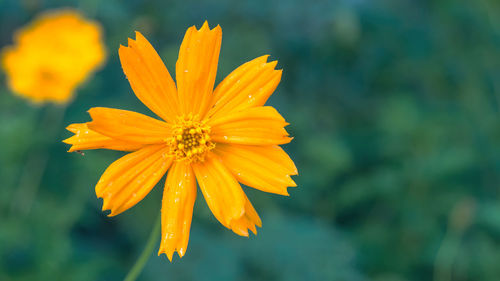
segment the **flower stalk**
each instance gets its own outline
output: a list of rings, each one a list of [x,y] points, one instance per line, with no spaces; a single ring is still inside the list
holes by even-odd
[[[155,221],[155,224],[150,234],[146,245],[141,254],[123,281],[135,281],[142,271],[143,271],[144,267],[151,256],[160,237],[161,217],[161,213]]]

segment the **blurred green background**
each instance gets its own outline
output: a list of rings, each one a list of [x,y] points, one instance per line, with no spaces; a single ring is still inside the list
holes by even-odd
[[[217,82],[240,64],[264,54],[270,54],[284,70],[282,82],[268,103],[279,110],[291,124],[287,129],[296,139],[285,147],[298,167],[297,188],[290,188],[290,198],[245,189],[264,222],[257,236],[242,238],[227,230],[213,218],[201,195],[197,199],[187,255],[171,263],[164,257],[152,256],[139,280],[437,280],[500,280],[500,2],[495,0],[387,1],[354,0],[332,1],[264,0],[244,1],[139,1],[99,0],[77,1],[0,0],[0,46],[11,44],[13,32],[47,9],[73,7],[102,24],[109,56],[105,67],[78,89],[76,99],[65,109],[56,105],[35,106],[9,92],[2,72],[0,79],[0,280],[122,280],[143,248],[159,211],[162,189],[160,185],[137,206],[117,217],[108,218],[100,210],[102,202],[94,194],[94,186],[105,168],[123,153],[102,150],[68,154],[61,140],[72,135],[63,128],[70,123],[89,121],[86,110],[95,106],[105,106],[149,113],[133,94],[119,64],[117,48],[138,30],[151,40],[172,74],[184,31],[193,24],[200,26],[206,18],[211,26],[221,24],[223,37]]]

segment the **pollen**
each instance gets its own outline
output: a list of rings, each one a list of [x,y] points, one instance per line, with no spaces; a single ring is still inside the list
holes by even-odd
[[[215,147],[215,143],[211,141],[210,132],[210,127],[202,122],[197,121],[192,115],[186,117],[184,116],[178,118],[178,122],[174,125],[173,130],[174,134],[168,141],[171,148],[171,152],[175,157],[177,161],[186,160],[190,162],[203,162],[206,153]]]

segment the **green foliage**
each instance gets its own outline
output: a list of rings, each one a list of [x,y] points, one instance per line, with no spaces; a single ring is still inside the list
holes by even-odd
[[[169,263],[165,257],[152,257],[139,280],[482,280],[500,280],[500,113],[500,2],[494,0],[460,1],[288,1],[132,1],[4,1],[0,2],[0,46],[10,44],[13,32],[43,10],[60,7],[75,7],[104,25],[109,56],[106,66],[78,90],[77,97],[66,109],[52,105],[35,106],[11,94],[5,86],[5,76],[0,76],[0,274],[0,280],[122,280],[144,246],[160,207],[161,191],[160,185],[141,203],[118,217],[108,218],[100,211],[102,202],[94,197],[93,187],[106,167],[122,154],[108,151],[87,151],[84,156],[65,153],[68,147],[60,141],[71,135],[63,129],[67,124],[89,120],[86,110],[95,105],[149,112],[134,96],[122,72],[117,55],[118,46],[139,29],[154,44],[172,74],[184,31],[192,24],[200,26],[206,18],[211,25],[221,24],[224,33],[218,75],[218,82],[238,65],[263,54],[270,54],[284,70],[282,82],[270,101],[291,124],[288,129],[295,138],[286,148],[298,166],[297,188],[290,188],[290,198],[248,190],[248,194],[262,218],[263,226],[256,237],[240,238],[219,225],[210,213],[200,193],[196,205],[188,252],[183,259]],[[65,119],[57,125],[62,113]]]

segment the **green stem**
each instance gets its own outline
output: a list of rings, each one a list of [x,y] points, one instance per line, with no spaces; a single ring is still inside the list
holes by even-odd
[[[449,217],[447,231],[440,247],[436,255],[434,270],[434,281],[449,281],[453,280],[453,268],[459,253],[463,237],[465,233],[473,221],[475,213],[476,203],[474,199],[467,197],[457,202],[451,211]]]
[[[34,201],[39,188],[47,166],[50,154],[50,146],[55,141],[60,142],[57,139],[58,133],[60,132],[67,106],[63,105],[64,106],[53,106],[46,108],[40,121],[37,130],[44,132],[44,139],[39,143],[32,144],[34,145],[38,145],[38,149],[27,154],[27,159],[21,173],[18,187],[13,199],[12,199],[10,208],[11,214],[17,214],[21,217],[27,216],[31,210]]]
[[[142,271],[145,265],[149,259],[153,251],[160,236],[161,213],[156,220],[156,224],[154,226],[150,235],[147,243],[144,249],[139,257],[123,281],[135,281]]]

